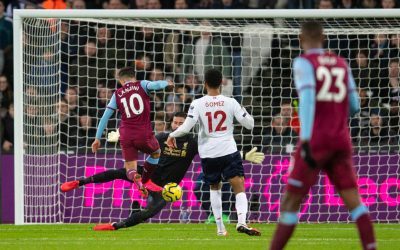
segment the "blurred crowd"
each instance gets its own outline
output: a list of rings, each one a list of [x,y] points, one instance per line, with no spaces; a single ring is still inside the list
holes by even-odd
[[[24,35],[24,92],[26,103],[24,107],[25,123],[31,124],[26,140],[33,144],[37,137],[52,137],[60,135],[61,147],[71,150],[88,147],[94,138],[97,124],[113,92],[119,86],[115,76],[118,68],[129,66],[135,67],[138,80],[157,80],[172,79],[176,85],[175,91],[168,93],[161,92],[152,95],[154,129],[156,133],[170,130],[169,122],[174,112],[187,110],[191,101],[203,95],[202,81],[204,71],[211,67],[217,67],[224,75],[222,93],[234,97],[238,102],[247,107],[256,118],[261,138],[258,142],[253,140],[248,143],[263,145],[265,153],[292,152],[299,132],[296,97],[291,76],[291,61],[300,52],[297,37],[268,34],[254,36],[246,34],[200,31],[196,32],[174,29],[144,27],[112,23],[108,24],[75,20],[63,20],[60,24],[61,38],[54,31],[58,25],[47,20],[41,20],[26,28],[31,33],[46,34],[39,36]],[[348,59],[361,97],[361,114],[350,120],[351,132],[355,145],[379,149],[397,147],[399,142],[400,62],[400,34],[356,35],[352,36],[340,35],[328,37],[327,47]],[[13,123],[14,117],[13,94],[13,44],[12,9],[238,9],[286,8],[290,9],[313,8],[325,9],[340,8],[396,8],[400,1],[392,0],[296,0],[177,0],[173,1],[151,0],[55,0],[33,1],[0,0],[0,141],[3,152],[12,152],[14,139]],[[56,96],[61,92],[61,99],[55,103],[40,99],[40,96]],[[113,131],[118,125],[118,116],[110,120],[108,128]],[[219,25],[211,20],[201,20],[197,23],[202,26]],[[189,24],[189,19],[177,19],[175,24]]]

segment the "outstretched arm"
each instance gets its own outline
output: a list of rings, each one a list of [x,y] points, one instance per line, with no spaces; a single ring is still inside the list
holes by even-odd
[[[141,82],[141,86],[145,91],[148,95],[150,91],[155,91],[159,90],[164,89],[169,86],[174,86],[174,84],[172,81],[168,80],[169,81],[162,80],[154,81],[142,80]]]
[[[309,141],[311,138],[314,119],[315,111],[315,90],[316,82],[314,74],[314,69],[310,62],[303,58],[296,58],[294,62],[293,68],[294,72],[294,79],[297,91],[299,98],[299,117],[301,125],[300,139],[303,141]]]
[[[108,104],[106,109],[99,123],[96,134],[96,138],[92,145],[92,152],[94,153],[97,151],[101,144],[100,143],[100,139],[108,122],[108,121],[113,114],[114,112],[117,108],[116,102],[115,93],[114,93],[109,103]]]
[[[234,99],[233,98],[234,106],[234,112],[236,120],[244,127],[249,130],[254,128],[254,118],[249,114],[245,108],[240,106],[240,104]]]
[[[171,137],[180,137],[185,135],[190,132],[190,131],[194,126],[197,122],[197,120],[192,119],[194,118],[187,117],[182,125],[176,130],[168,135]]]
[[[315,90],[316,82],[314,73],[314,69],[310,62],[303,58],[296,58],[294,62],[293,68],[294,72],[294,79],[299,98],[299,118],[301,126],[300,136],[301,142],[301,155],[305,162],[312,168],[316,168],[316,162],[312,156],[310,147],[309,142],[311,138],[314,120],[315,110]]]

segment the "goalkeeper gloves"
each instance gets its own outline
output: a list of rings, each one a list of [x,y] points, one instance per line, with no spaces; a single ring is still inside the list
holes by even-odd
[[[257,152],[257,147],[253,147],[249,152],[245,152],[244,156],[244,160],[246,160],[256,164],[261,164],[264,160],[265,156],[264,153],[260,152]],[[241,150],[242,157],[243,159],[243,153]]]
[[[301,147],[301,157],[308,165],[311,169],[315,169],[317,166],[316,162],[313,157],[311,153],[311,151],[310,146],[308,141],[304,141],[306,142],[302,142]]]
[[[107,140],[109,142],[118,142],[120,136],[119,131],[119,130],[115,131],[110,131],[112,132],[108,133]]]

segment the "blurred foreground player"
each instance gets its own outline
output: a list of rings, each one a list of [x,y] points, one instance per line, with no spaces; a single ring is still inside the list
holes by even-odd
[[[300,42],[304,52],[293,62],[294,79],[300,101],[299,112],[301,128],[300,139],[294,158],[294,167],[289,175],[287,189],[281,203],[281,212],[279,222],[270,246],[271,250],[282,250],[291,236],[298,221],[298,212],[303,199],[317,180],[320,170],[324,171],[338,191],[351,215],[351,219],[356,222],[363,248],[370,250],[376,250],[376,245],[373,228],[367,208],[361,201],[355,174],[352,164],[352,148],[348,125],[348,118],[359,112],[359,100],[354,80],[346,61],[340,57],[323,49],[324,37],[322,26],[316,22],[306,22],[301,26]]]

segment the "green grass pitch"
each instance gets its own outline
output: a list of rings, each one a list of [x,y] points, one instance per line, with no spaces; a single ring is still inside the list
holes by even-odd
[[[24,226],[0,225],[0,249],[65,249],[72,250],[83,249],[87,250],[96,249],[121,250],[119,249],[142,250],[152,249],[179,250],[197,249],[204,250],[211,250],[260,249],[267,250],[272,233],[275,228],[275,224],[263,224],[253,225],[262,231],[262,237],[250,237],[236,232],[233,224],[226,225],[230,236],[226,237],[216,237],[216,225],[196,224],[143,224],[132,228],[115,231],[92,231],[93,224],[60,224],[58,225],[28,225]],[[361,249],[355,226],[351,224],[302,224],[297,227],[294,237],[290,241],[287,249],[299,250],[304,249],[331,249],[335,250],[356,249]],[[380,224],[375,226],[379,249],[400,249],[400,224]]]

